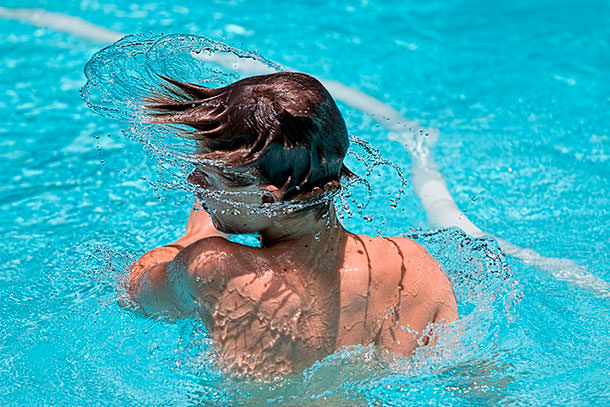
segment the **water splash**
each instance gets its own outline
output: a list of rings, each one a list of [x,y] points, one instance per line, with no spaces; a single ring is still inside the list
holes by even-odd
[[[120,40],[96,53],[86,65],[84,71],[87,81],[81,90],[81,95],[90,108],[101,115],[111,118],[130,122],[139,121],[146,117],[141,101],[155,92],[162,91],[159,75],[168,76],[182,81],[199,83],[211,87],[223,86],[245,77],[238,69],[240,64],[247,64],[249,60],[264,65],[271,71],[284,71],[281,66],[265,59],[254,52],[239,50],[223,43],[199,36],[178,34],[172,35],[141,33],[126,36]],[[226,69],[220,62],[235,59],[234,69]]]
[[[139,34],[128,36],[96,53],[84,68],[87,82],[81,91],[82,97],[93,111],[110,118],[125,121],[129,124],[123,132],[127,137],[142,144],[144,148],[155,160],[158,170],[158,179],[154,185],[159,196],[162,189],[182,190],[190,194],[196,194],[204,201],[215,200],[232,207],[231,212],[239,213],[287,214],[331,201],[337,191],[331,191],[298,201],[286,201],[253,205],[242,202],[250,196],[261,202],[260,192],[240,192],[202,188],[187,182],[188,175],[192,172],[194,167],[216,170],[227,175],[235,175],[235,170],[218,160],[207,160],[195,156],[200,147],[196,141],[185,136],[186,126],[160,126],[152,123],[145,109],[145,100],[150,96],[164,91],[162,75],[186,82],[204,84],[209,87],[225,86],[242,78],[242,73],[247,70],[248,63],[266,66],[270,72],[281,71],[282,67],[267,60],[252,52],[239,50],[222,43],[202,37],[190,35],[174,35]],[[247,109],[254,105],[245,102],[231,108]],[[229,61],[234,61],[231,65],[233,69],[225,68]]]
[[[416,367],[420,370],[444,368],[478,360],[495,360],[502,345],[498,339],[500,333],[507,329],[517,318],[518,306],[522,298],[522,292],[503,251],[496,240],[490,237],[473,238],[457,228],[432,231],[413,230],[406,236],[419,242],[438,260],[450,279],[456,296],[461,319],[435,332],[439,339],[439,345],[432,349],[420,348],[415,358],[408,363],[410,368]]]
[[[146,150],[162,162],[169,161],[173,164],[184,162],[195,164],[192,154],[199,147],[195,141],[183,136],[187,126],[174,125],[170,128],[151,124],[151,119],[145,108],[145,100],[152,95],[165,92],[163,76],[177,79],[181,81],[197,83],[210,87],[225,86],[244,77],[236,70],[226,69],[215,61],[212,56],[222,61],[233,58],[245,64],[251,59],[273,71],[282,71],[282,67],[267,60],[254,53],[233,48],[223,43],[194,35],[164,35],[147,33],[127,36],[96,53],[86,65],[84,70],[87,81],[81,90],[81,97],[93,111],[106,117],[129,123],[123,134],[142,144]],[[238,108],[248,108],[245,103]]]
[[[374,195],[367,178],[384,166],[392,169],[400,177],[399,188],[389,197],[391,206],[395,207],[403,192],[407,181],[399,167],[382,157],[378,150],[360,138],[351,136],[352,147],[347,155],[365,165],[365,177],[354,176],[343,180],[343,190],[329,191],[306,199],[254,205],[243,203],[257,198],[260,203],[260,192],[240,192],[202,188],[186,181],[194,167],[217,170],[227,175],[235,175],[235,169],[227,167],[222,161],[202,159],[194,156],[200,147],[197,141],[185,136],[188,127],[179,125],[165,126],[153,124],[144,107],[146,98],[164,91],[162,75],[185,82],[198,83],[210,87],[225,86],[244,77],[250,71],[258,73],[265,69],[270,72],[283,71],[282,67],[267,60],[252,52],[239,50],[222,43],[202,37],[190,35],[172,35],[138,34],[128,36],[96,53],[84,68],[87,81],[80,94],[92,110],[109,118],[128,122],[123,132],[127,137],[140,143],[154,160],[158,170],[158,179],[153,182],[158,198],[163,199],[163,190],[182,190],[188,195],[197,195],[204,201],[216,201],[230,207],[233,213],[262,213],[270,216],[291,213],[336,200],[342,209],[340,218],[350,218],[355,211],[367,222],[372,222],[376,217],[362,213]],[[251,108],[250,104],[245,103],[231,107],[242,109]],[[377,226],[380,233],[383,224]]]
[[[363,221],[378,235],[384,235],[386,227],[384,214],[397,209],[400,202],[405,198],[408,181],[400,167],[393,162],[384,157],[378,149],[362,138],[351,135],[350,140],[350,148],[345,160],[347,166],[356,172],[356,176],[344,180],[341,192],[336,199],[337,206],[342,209],[338,214],[340,220],[344,222],[354,219],[359,222],[359,230]]]
[[[407,182],[400,168],[383,157],[378,150],[360,138],[351,136],[352,146],[347,158],[355,162],[365,176],[347,179],[340,195],[334,193],[317,197],[312,201],[296,201],[252,206],[234,199],[242,192],[204,190],[185,181],[188,175],[196,165],[209,165],[222,172],[229,170],[218,162],[199,162],[192,159],[192,152],[197,146],[180,136],[180,129],[162,128],[145,122],[141,99],[159,90],[158,74],[171,76],[180,80],[222,86],[239,79],[239,74],[226,69],[226,59],[243,57],[239,51],[201,37],[140,35],[128,37],[96,54],[86,68],[88,81],[81,93],[91,108],[105,116],[129,122],[125,134],[140,143],[156,159],[160,169],[160,180],[156,185],[161,189],[181,189],[189,193],[231,204],[231,211],[272,215],[300,209],[332,199],[337,199],[344,210],[342,216],[349,219],[355,212],[369,223],[374,223],[379,233],[383,230],[384,220],[368,217],[366,211],[370,202],[388,196],[392,208],[403,195]],[[398,371],[407,376],[414,372],[437,371],[444,368],[455,368],[456,364],[493,356],[497,348],[494,336],[513,319],[520,294],[503,254],[494,240],[489,238],[475,239],[455,230],[431,232],[414,232],[408,236],[425,245],[433,256],[440,260],[453,283],[462,317],[459,322],[446,327],[430,326],[428,336],[438,339],[438,347],[421,346],[413,358],[399,360],[389,364],[390,368],[378,368],[387,374]],[[315,377],[327,376],[322,371],[334,371],[347,360],[358,360],[354,353],[366,359],[371,350],[359,349],[343,350],[321,361],[305,372],[302,380],[291,378],[292,385],[298,388],[316,381]],[[387,177],[390,172],[399,179],[393,191],[377,191],[371,187],[370,177]],[[210,52],[219,52],[227,55],[223,66],[215,66]],[[456,339],[462,345],[461,352],[456,356]],[[250,58],[260,63],[265,60],[251,53]],[[203,352],[205,361],[211,355]],[[270,64],[268,69],[280,69]],[[336,388],[344,388],[346,384],[342,383]],[[309,397],[317,397],[309,392]]]

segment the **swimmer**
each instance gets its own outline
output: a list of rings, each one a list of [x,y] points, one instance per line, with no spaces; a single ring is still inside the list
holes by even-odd
[[[129,293],[145,314],[173,319],[184,317],[200,317],[218,346],[221,360],[232,371],[255,376],[298,372],[344,346],[374,344],[401,355],[408,355],[428,339],[423,332],[430,323],[450,323],[458,318],[456,299],[448,278],[437,262],[421,245],[405,237],[371,237],[348,232],[339,222],[332,199],[318,199],[341,187],[341,179],[351,174],[343,163],[349,142],[345,123],[332,97],[316,79],[306,74],[284,72],[246,78],[221,88],[209,88],[164,77],[163,91],[145,100],[150,122],[168,126],[185,125],[192,129],[187,136],[197,141],[200,162],[187,180],[208,192],[223,191],[231,193],[232,203],[213,194],[201,194],[189,216],[184,235],[173,243],[147,252],[130,268]],[[281,203],[304,203],[298,210],[269,212],[243,210],[244,205],[256,208]],[[260,248],[228,241],[225,234],[259,234]],[[223,166],[207,165],[212,160]]]

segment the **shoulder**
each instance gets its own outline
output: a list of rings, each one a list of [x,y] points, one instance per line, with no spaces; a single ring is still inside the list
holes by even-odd
[[[450,280],[438,261],[420,244],[411,239],[403,237],[393,237],[387,239],[393,242],[401,252],[405,271],[402,283],[402,296],[408,298],[410,303],[435,310],[434,315],[434,320],[457,320],[457,306],[454,292]]]
[[[430,274],[438,274],[440,269],[440,274],[444,274],[440,268],[440,264],[435,260],[423,246],[411,239],[403,237],[383,237],[371,238],[367,238],[374,243],[370,246],[376,247],[383,256],[382,260],[389,260],[390,257],[395,258],[400,260],[401,265],[405,268],[407,273],[416,272]],[[393,256],[388,255],[393,252]]]
[[[418,271],[424,273],[430,277],[437,277],[446,276],[442,270],[440,264],[422,245],[411,239],[403,237],[391,237],[386,239],[394,243],[401,252],[405,266],[415,271]]]
[[[217,236],[211,236],[199,240],[182,249],[178,256],[190,259],[198,256],[204,254],[221,253],[230,254],[232,250],[234,250],[233,246],[239,245],[230,241],[223,237]]]
[[[403,237],[372,237],[364,235],[353,235],[354,240],[358,242],[349,254],[357,253],[368,258],[368,262],[374,265],[373,269],[378,278],[394,281],[399,277],[398,272],[402,269],[401,275],[405,282],[413,282],[413,276],[425,274],[429,280],[430,277],[442,278],[445,275],[441,268],[439,263],[433,258],[423,246],[413,240]]]
[[[173,261],[177,266],[181,266],[186,270],[188,274],[195,276],[208,275],[212,273],[227,272],[237,260],[238,247],[246,247],[230,241],[222,237],[215,236],[198,240],[180,251]]]

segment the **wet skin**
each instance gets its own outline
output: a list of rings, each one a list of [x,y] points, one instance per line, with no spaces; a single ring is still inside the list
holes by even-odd
[[[374,343],[399,354],[408,355],[423,341],[422,333],[430,322],[451,322],[458,318],[456,302],[449,280],[436,261],[418,243],[403,237],[369,237],[348,232],[337,222],[332,207],[324,221],[310,212],[301,218],[248,218],[237,215],[214,216],[214,222],[204,210],[193,210],[188,221],[185,235],[172,244],[149,251],[131,267],[130,294],[146,314],[163,316],[170,319],[196,315],[202,318],[219,347],[220,356],[228,370],[258,376],[299,371],[343,346]],[[225,231],[260,228],[261,247],[251,247],[228,241],[214,225]]]

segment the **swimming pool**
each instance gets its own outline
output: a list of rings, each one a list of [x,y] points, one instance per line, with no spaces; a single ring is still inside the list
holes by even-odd
[[[79,97],[85,63],[104,43],[6,18],[0,27],[1,135],[3,167],[0,190],[3,270],[0,275],[3,304],[1,309],[2,405],[227,405],[358,405],[601,404],[610,402],[610,321],[608,297],[561,280],[512,256],[504,257],[492,240],[473,240],[455,230],[430,233],[425,211],[410,182],[395,211],[384,193],[364,211],[376,219],[367,223],[358,216],[345,220],[350,228],[374,233],[379,227],[387,234],[409,233],[409,227],[424,228],[417,237],[439,256],[454,278],[466,320],[466,351],[446,361],[425,357],[390,363],[379,360],[372,349],[352,349],[332,355],[301,375],[271,383],[245,382],[228,377],[214,366],[205,332],[197,320],[171,325],[141,318],[117,307],[122,273],[136,255],[179,234],[190,204],[181,193],[151,186],[158,178],[154,163],[138,144],[120,135],[121,124],[93,115]],[[185,1],[124,4],[113,1],[46,2],[7,0],[2,7],[37,8],[74,16],[116,32],[192,32],[254,50],[273,61],[325,78],[337,80],[384,101],[405,116],[440,131],[431,151],[456,203],[477,226],[505,240],[553,258],[569,258],[603,280],[610,281],[610,139],[608,117],[610,12],[605,2],[504,2],[500,3],[462,2],[310,2],[303,4],[228,1],[206,2],[197,6]],[[388,132],[361,113],[342,104],[350,132],[378,147],[383,155],[408,171],[412,162],[403,144],[388,139]],[[396,178],[374,178],[377,192],[391,187]],[[469,266],[482,261],[490,275],[476,275]]]

